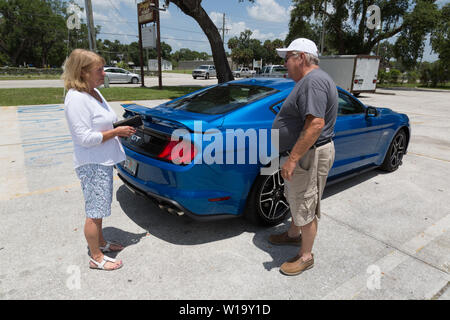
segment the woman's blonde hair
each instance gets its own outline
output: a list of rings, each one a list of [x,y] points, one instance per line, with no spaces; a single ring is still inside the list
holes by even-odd
[[[88,92],[94,88],[90,88],[88,83],[89,77],[89,71],[98,65],[105,65],[105,61],[103,57],[94,52],[88,50],[80,49],[74,49],[64,63],[64,71],[62,75],[62,79],[64,80],[64,85],[67,91],[72,88],[78,91]]]

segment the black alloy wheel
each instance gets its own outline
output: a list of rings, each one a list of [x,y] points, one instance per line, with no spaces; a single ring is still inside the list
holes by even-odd
[[[403,155],[406,153],[407,141],[405,132],[402,130],[397,133],[392,141],[384,160],[384,161],[380,168],[383,170],[390,172],[397,170],[402,163]]]
[[[275,174],[268,176],[258,176],[250,193],[246,216],[253,222],[268,226],[274,226],[284,220],[289,211],[289,205],[284,195],[284,181],[281,175],[281,171],[277,171]]]

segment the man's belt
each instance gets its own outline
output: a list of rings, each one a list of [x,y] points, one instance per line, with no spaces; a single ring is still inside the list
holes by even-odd
[[[331,142],[332,140],[332,138],[329,138],[325,139],[321,141],[315,143],[310,149],[313,149],[324,145]]]
[[[331,142],[332,140],[332,138],[328,138],[317,142],[313,145],[312,145],[310,149],[314,149],[318,147],[322,146]],[[285,157],[289,156],[290,152],[289,151],[285,151],[281,153],[280,152],[280,157]]]

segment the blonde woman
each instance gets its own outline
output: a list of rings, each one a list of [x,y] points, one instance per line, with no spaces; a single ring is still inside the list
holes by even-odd
[[[123,126],[113,129],[113,122],[118,121],[115,113],[97,89],[104,81],[105,74],[104,69],[105,60],[96,53],[81,49],[75,49],[65,61],[63,78],[65,87],[68,92],[65,98],[65,114],[72,137],[74,149],[74,163],[76,174],[80,180],[85,202],[85,208],[86,216],[84,232],[90,250],[91,258],[89,264],[90,268],[104,270],[116,270],[122,267],[122,261],[105,256],[103,252],[119,251],[123,249],[122,245],[109,242],[104,239],[102,231],[102,219],[110,215],[113,189],[113,165],[125,160],[125,155],[118,137],[129,137],[135,133],[135,128],[127,126]]]

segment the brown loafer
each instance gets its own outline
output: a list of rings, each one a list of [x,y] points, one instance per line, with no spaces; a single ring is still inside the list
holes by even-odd
[[[299,237],[292,238],[288,236],[288,232],[283,232],[285,233],[270,235],[269,237],[269,241],[271,244],[278,245],[288,245],[301,246],[301,235],[297,236]]]
[[[301,256],[297,255],[297,256],[293,258],[282,264],[280,268],[280,272],[286,275],[293,276],[298,275],[304,271],[310,269],[314,266],[314,256],[313,254],[311,259],[307,261],[302,261]]]

